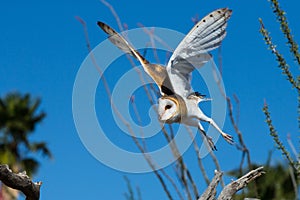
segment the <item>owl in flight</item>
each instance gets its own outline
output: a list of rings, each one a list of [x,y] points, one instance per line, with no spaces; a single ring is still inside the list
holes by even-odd
[[[121,50],[129,54],[138,60],[147,74],[152,78],[159,88],[162,97],[158,98],[158,113],[160,121],[166,123],[180,123],[195,127],[203,134],[212,150],[217,150],[210,136],[208,136],[200,122],[203,121],[210,123],[223,137],[229,144],[234,144],[232,136],[223,132],[215,122],[204,114],[198,106],[199,102],[208,100],[201,94],[192,90],[191,83],[191,75],[194,69],[202,66],[210,60],[211,56],[208,52],[220,46],[222,41],[226,35],[227,22],[233,11],[227,8],[222,8],[212,12],[199,21],[190,31],[180,43],[171,56],[166,67],[158,64],[152,64],[141,55],[128,41],[109,26],[102,22],[97,22],[98,26],[108,35],[108,39]]]

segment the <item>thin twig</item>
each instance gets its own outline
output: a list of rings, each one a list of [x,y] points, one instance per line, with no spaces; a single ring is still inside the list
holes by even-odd
[[[242,133],[238,127],[238,125],[235,120],[233,114],[233,105],[232,105],[230,97],[227,96],[221,84],[221,77],[218,76],[216,67],[213,64],[213,69],[212,67],[214,79],[218,87],[221,94],[227,102],[229,113],[230,120],[232,125],[233,125],[235,131],[238,136],[238,139],[240,146],[236,145],[237,149],[242,151],[242,158],[240,164],[240,166],[242,166],[244,161],[245,155],[247,155],[248,167],[250,171],[252,168],[251,164],[250,153],[243,139]],[[225,182],[221,181],[222,186],[224,186],[224,183]],[[240,171],[242,172],[242,167],[240,167]],[[235,99],[238,99],[236,96]]]
[[[194,148],[196,154],[199,167],[205,181],[208,186],[210,182],[210,181],[203,165],[202,161],[200,157],[200,152],[199,147],[197,143],[196,138],[194,138],[192,131],[190,128],[191,127],[186,126],[185,127],[187,130],[189,134],[191,139],[192,139]],[[202,139],[204,139],[203,136]]]
[[[175,190],[180,199],[182,200],[184,199],[173,179],[166,173],[164,169],[162,169],[158,170],[162,173],[171,184]],[[135,114],[141,124],[141,120],[138,109],[137,108],[134,100],[131,100],[132,106],[133,104]],[[139,145],[141,149],[140,148],[141,152],[148,152],[146,143],[144,139],[145,138],[142,138],[142,142],[143,146],[141,146]],[[141,129],[141,134],[144,135],[142,130]],[[134,141],[137,143],[138,143],[138,140]],[[148,160],[151,161],[153,164],[153,160]],[[154,168],[153,170],[155,170]]]
[[[221,77],[223,76],[223,66],[222,51],[222,44],[218,49],[218,67]]]
[[[169,135],[164,126],[162,126],[162,130],[163,134],[170,145],[170,148],[172,152],[175,159],[177,159],[177,166],[180,173],[176,173],[177,176],[179,180],[181,180],[182,183],[187,195],[188,199],[192,199],[189,187],[188,180],[192,185],[195,196],[198,196],[198,192],[196,187],[194,186],[196,185],[193,180],[187,167],[181,155],[180,154],[176,144],[174,140]],[[170,126],[170,130],[171,136],[174,135],[173,131],[172,126]]]
[[[157,51],[155,43],[155,37],[154,39],[155,35],[154,33],[155,29],[153,28],[150,29],[152,30],[149,30],[144,27],[139,23],[137,24],[140,25],[146,34],[149,35],[150,42],[149,42],[153,51],[154,57],[157,63],[161,63],[157,53]]]
[[[162,169],[160,170],[162,173],[171,184],[175,190],[178,196],[181,200],[184,200],[184,198],[181,193],[174,180]]]
[[[108,7],[111,12],[116,20],[120,31],[123,32],[123,27],[120,19],[117,13],[111,4],[110,5],[107,1],[103,0],[100,0],[104,5]]]
[[[177,159],[176,164],[177,162],[177,171],[178,169],[180,173],[177,173],[178,178],[181,182],[182,183],[184,188],[186,192],[186,194],[189,200],[191,200],[192,199],[188,184],[186,176],[186,173],[187,169],[185,164],[183,161],[183,159],[180,154],[178,150],[177,146],[175,142],[175,140],[171,140],[171,139],[167,132],[165,128],[162,128],[163,133],[165,137],[170,145],[170,148],[172,152],[175,159]]]
[[[243,159],[245,155],[247,156],[248,168],[250,171],[252,168],[251,160],[250,158],[250,154],[248,149],[243,139],[242,134],[238,127],[237,123],[235,121],[233,114],[233,106],[229,97],[226,97],[229,113],[230,120],[234,128],[234,129],[238,136],[239,144],[241,145],[241,149],[240,149],[243,153],[241,162],[240,169],[242,168]]]
[[[221,171],[221,168],[217,158],[213,151],[210,151],[209,153],[216,167],[217,171]],[[220,181],[222,187],[224,187],[225,186],[224,181],[222,178]]]
[[[126,55],[126,56],[130,63],[132,67],[137,73],[141,82],[142,85],[147,97],[148,98],[151,105],[154,105],[154,102],[153,97],[149,91],[146,84],[145,80],[141,71],[139,68],[137,68],[133,60],[130,55]]]
[[[153,161],[149,155],[145,153],[143,146],[141,146],[136,137],[134,136],[136,135],[132,135],[132,139],[133,139],[136,145],[142,153],[149,166],[150,166],[152,170],[158,179],[161,184],[163,188],[163,189],[168,197],[169,200],[172,200],[173,198],[169,190],[162,177],[156,169],[156,168]]]
[[[242,133],[240,130],[236,121],[234,118],[233,113],[233,105],[232,105],[230,97],[227,96],[221,84],[221,77],[218,76],[217,71],[217,70],[213,64],[213,73],[214,79],[218,87],[221,94],[225,99],[227,102],[229,113],[230,120],[232,125],[233,125],[235,131],[238,136],[238,140],[241,147],[240,147],[237,145],[236,144],[237,149],[242,151],[242,158],[240,164],[241,167],[243,163],[245,155],[247,156],[248,167],[250,171],[252,169],[250,155],[250,153],[244,141]],[[240,104],[236,95],[234,95],[234,98],[238,104]],[[239,105],[238,108],[238,113],[237,118],[239,115]]]
[[[76,19],[80,22],[83,27],[85,36],[86,44],[87,44],[88,52],[90,53],[90,57],[94,67],[95,67],[99,74],[100,74],[102,82],[109,99],[109,101],[114,111],[120,119],[125,126],[130,127],[130,125],[128,122],[122,115],[117,108],[114,103],[111,99],[111,92],[105,77],[103,74],[103,72],[100,66],[98,65],[93,53],[92,54],[92,49],[90,43],[87,27],[85,21],[78,16],[76,16]]]
[[[177,159],[177,166],[180,168],[178,169],[180,173],[176,173],[176,176],[177,174],[179,181],[180,179],[182,183],[187,195],[188,199],[192,199],[189,189],[189,186],[186,175],[190,172],[189,171],[182,157],[179,152],[179,151],[175,142],[175,140],[172,140],[172,136],[171,138],[163,125],[162,126],[162,131],[167,141],[170,145],[170,148],[175,159]],[[193,188],[193,189],[195,196],[198,196],[198,192],[196,187]],[[191,177],[188,177],[189,181],[191,182],[193,186],[196,185]],[[173,130],[174,129],[170,128],[171,135],[174,135]]]
[[[298,114],[298,129],[300,129],[300,90],[298,90],[297,97],[298,104],[297,108]],[[300,74],[297,78],[298,86],[300,83]],[[300,154],[299,155],[300,157]]]
[[[172,52],[175,50],[170,46],[162,39],[158,36],[154,34],[146,28],[145,27],[143,24],[139,23],[138,22],[138,26],[144,29],[143,30],[143,31],[159,43],[163,45],[164,47],[168,49],[168,51]]]
[[[131,104],[133,108],[134,112],[139,124],[140,128],[141,139],[142,141],[143,147],[146,153],[147,152],[148,152],[146,143],[144,137],[145,134],[144,133],[142,127],[142,121],[135,102],[135,97],[133,96],[131,96],[130,99]]]
[[[236,121],[235,119],[236,122],[237,127],[239,125],[240,113],[240,101],[237,95],[235,94],[233,94],[233,97],[236,104],[236,108],[235,117]]]

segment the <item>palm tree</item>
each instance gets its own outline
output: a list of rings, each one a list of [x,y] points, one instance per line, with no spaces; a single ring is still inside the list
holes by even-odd
[[[39,110],[40,99],[32,99],[30,94],[22,95],[18,93],[8,93],[4,98],[0,98],[0,164],[9,164],[12,170],[19,171],[25,171],[30,177],[38,169],[39,165],[38,161],[32,157],[33,153],[42,152],[43,155],[49,158],[53,157],[52,156],[45,142],[38,142],[29,140],[29,136],[33,133],[38,123],[42,122],[46,115],[44,112]]]

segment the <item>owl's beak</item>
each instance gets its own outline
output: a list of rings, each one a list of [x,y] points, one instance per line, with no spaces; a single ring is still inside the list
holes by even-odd
[[[158,118],[159,118],[159,121],[164,122],[167,120],[165,117],[162,117],[165,115],[165,111],[161,113]]]
[[[160,120],[158,121],[163,121],[161,116],[160,115],[158,119]]]
[[[164,111],[159,117],[159,121],[163,121],[161,122],[165,121],[163,117],[164,113]]]

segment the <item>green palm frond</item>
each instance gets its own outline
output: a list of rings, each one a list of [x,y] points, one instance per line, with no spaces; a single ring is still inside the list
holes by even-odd
[[[33,133],[36,127],[45,117],[47,113],[40,111],[39,107],[41,103],[41,100],[37,98],[32,98],[30,94],[25,94],[23,95],[19,93],[14,92],[8,94],[0,99],[0,163],[4,163],[20,167],[20,170],[26,170],[29,175],[35,172],[39,165],[38,161],[27,156],[33,153],[41,152],[43,156],[50,158],[53,157],[45,142],[34,142],[30,141],[29,135]]]

